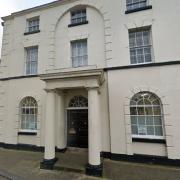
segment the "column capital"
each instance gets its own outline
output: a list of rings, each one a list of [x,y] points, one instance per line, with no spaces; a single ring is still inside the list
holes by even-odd
[[[97,90],[99,95],[100,93],[101,95],[100,87],[87,87],[86,89],[88,90],[86,91]]]
[[[56,93],[59,95],[65,95],[67,93],[66,90],[60,90],[62,89],[58,90],[60,89],[56,89]]]
[[[56,90],[54,89],[43,89],[48,93],[56,93]]]
[[[99,87],[87,87],[86,89],[89,91],[90,90],[99,90]]]

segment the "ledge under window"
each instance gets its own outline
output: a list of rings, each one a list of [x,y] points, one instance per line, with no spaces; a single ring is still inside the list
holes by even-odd
[[[28,131],[30,132],[26,131],[28,132],[23,131],[25,132],[21,131],[17,133],[19,134],[17,135],[26,135],[33,136],[37,135],[37,132],[33,131],[32,132]]]
[[[40,32],[40,30],[36,30],[38,31],[26,32],[23,34],[26,35],[38,33]]]
[[[132,138],[132,142],[138,142],[151,143],[157,143],[166,144],[166,140],[164,139],[153,139],[139,138]]]
[[[145,10],[152,9],[152,5],[148,5],[148,6],[143,7],[130,10],[125,11],[125,14],[128,14],[141,11]]]
[[[88,24],[88,21],[85,21],[83,22],[71,24],[68,25],[68,27],[73,27],[81,25]]]

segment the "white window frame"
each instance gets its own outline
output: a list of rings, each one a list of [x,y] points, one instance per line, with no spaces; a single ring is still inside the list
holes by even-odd
[[[126,7],[128,11],[131,10],[133,10],[141,8],[148,6],[148,0],[138,0],[138,2],[135,2],[135,0],[131,0],[131,3],[128,3],[128,0],[126,0]]]
[[[133,107],[133,108],[137,107],[135,108],[139,107],[143,108],[148,107],[152,107],[153,110],[153,107],[160,107],[161,114],[159,115],[154,115],[154,111],[152,115],[134,115],[130,113],[130,120],[132,116],[135,117],[135,116],[140,117],[140,116],[145,117],[143,116],[149,117],[147,116],[152,117],[161,117],[161,121],[162,125],[161,123],[162,131],[163,135],[162,136],[154,135],[156,134],[152,135],[145,135],[133,134],[133,131],[132,134],[132,138],[147,139],[161,139],[159,140],[165,139],[165,131],[164,122],[163,111],[163,107],[161,102],[160,99],[150,92],[143,92],[141,93],[146,93],[154,95],[156,97],[160,104],[158,105],[144,105],[146,104],[142,105],[131,105],[130,103],[130,108]],[[149,125],[150,126],[152,126],[155,127],[159,125]],[[148,125],[143,125],[147,127]],[[133,96],[131,100],[132,100],[134,96]],[[131,125],[132,127],[132,122]],[[137,125],[138,127],[138,122]],[[137,94],[139,94],[138,92]]]
[[[25,50],[25,55],[26,53],[25,58],[25,75],[37,75],[38,73],[38,54],[39,50],[38,46],[35,46],[31,47],[26,47]],[[30,52],[27,51],[35,50],[33,49],[37,50],[37,56],[36,54],[37,58],[36,61],[31,58]],[[32,66],[33,68],[32,64],[34,63],[35,64],[36,62],[36,72],[33,73]],[[28,67],[29,69],[29,74],[28,71]],[[29,63],[29,67],[28,65]]]
[[[84,9],[79,9],[72,11],[71,12],[71,24],[79,24],[83,23],[87,21],[87,13],[86,8],[82,8]]]
[[[20,127],[19,132],[37,132],[37,126],[38,112],[38,106],[37,101],[32,97],[28,96],[24,98],[23,98],[21,102],[20,103],[20,111],[19,109],[20,113]],[[35,126],[36,128],[34,129],[30,129],[22,128],[22,120],[23,122],[22,116],[27,116],[29,115],[34,115],[34,120]],[[34,106],[23,105],[24,101],[29,98],[30,98],[35,102]],[[23,114],[22,111],[23,109],[27,109],[31,110],[29,109],[34,109],[36,113],[34,114]]]
[[[87,39],[81,39],[83,40],[79,40],[71,41],[71,53],[72,67],[75,68],[88,66],[88,43]],[[83,52],[82,54],[78,54],[79,50],[80,52],[82,51],[78,49],[78,43],[85,43],[86,44],[86,48]],[[81,44],[81,48],[83,47],[82,44]],[[75,53],[77,55],[74,55],[74,51]],[[73,49],[76,48],[75,50]],[[77,47],[74,47],[75,46]]]
[[[129,46],[130,60],[130,64],[133,65],[149,64],[151,64],[153,61],[153,51],[152,38],[152,34],[151,27],[141,27],[143,28],[131,29],[130,28],[128,35],[129,33]],[[131,47],[130,40],[131,42],[130,38],[130,34],[133,33],[144,32],[147,31],[149,32],[149,42],[151,42],[147,45],[144,45]],[[138,55],[136,50],[139,50],[137,49],[142,50],[143,50],[143,54],[140,55],[143,55],[143,62],[139,62],[137,61],[138,59],[137,57]],[[132,57],[131,51],[134,50],[136,51],[136,62],[132,63],[131,55]],[[146,61],[145,56],[146,54],[150,54],[151,60],[152,61]],[[145,53],[145,48],[149,48],[150,52],[151,53]],[[144,43],[144,38],[143,41]],[[136,37],[136,34],[135,35]],[[143,39],[143,36],[142,37]],[[137,39],[136,40],[137,42]]]
[[[26,32],[28,33],[32,33],[38,31],[39,31],[40,25],[40,18],[38,17],[34,17],[30,19],[27,19],[27,27]]]

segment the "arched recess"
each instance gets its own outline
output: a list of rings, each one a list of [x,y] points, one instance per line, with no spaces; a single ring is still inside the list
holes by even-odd
[[[59,60],[57,48],[57,37],[58,27],[61,23],[63,19],[70,11],[79,7],[84,7],[89,8],[93,10],[98,13],[102,20],[103,24],[103,41],[104,39],[103,45],[102,45],[104,49],[103,53],[91,53],[92,54],[102,54],[105,56],[104,59],[105,60],[107,56],[107,53],[110,52],[111,52],[110,44],[112,43],[111,32],[110,34],[111,28],[110,23],[110,19],[107,12],[102,6],[103,5],[98,3],[94,4],[93,2],[86,2],[88,3],[83,3],[79,4],[75,3],[69,4],[69,7],[66,9],[64,9],[59,18],[57,18],[56,22],[52,25],[50,37],[50,45],[49,52],[50,50],[49,62],[51,67],[56,67],[57,69],[64,68],[69,68],[69,64],[68,63],[63,67],[57,65],[57,59]],[[75,38],[83,39],[87,38],[90,34],[86,33],[81,33],[81,36],[71,35],[73,36],[70,35],[66,37],[65,36],[62,38],[68,38],[69,41],[74,40],[75,40]],[[70,54],[69,48],[67,43],[63,43],[66,45],[66,50],[62,52],[67,53],[69,58]],[[67,33],[68,30],[69,32],[69,29],[67,29],[68,24],[63,24],[66,25],[66,30],[63,26],[64,30],[62,34]],[[66,59],[65,63],[70,61],[70,59]],[[61,59],[64,59],[62,56]],[[108,58],[110,57],[108,54]],[[93,46],[93,44],[90,45]],[[105,52],[106,52],[105,55],[104,52]],[[94,63],[93,61],[92,65]],[[93,59],[95,58],[90,58]],[[105,61],[103,62],[106,63]]]

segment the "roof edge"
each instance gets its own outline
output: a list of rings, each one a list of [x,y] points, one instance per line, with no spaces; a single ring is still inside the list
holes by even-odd
[[[19,15],[26,13],[28,13],[38,10],[47,8],[55,6],[55,5],[60,4],[67,1],[72,1],[70,0],[58,0],[48,3],[37,6],[30,8],[19,11],[12,13],[9,15],[2,17],[0,18],[4,21],[11,19],[16,16]]]

